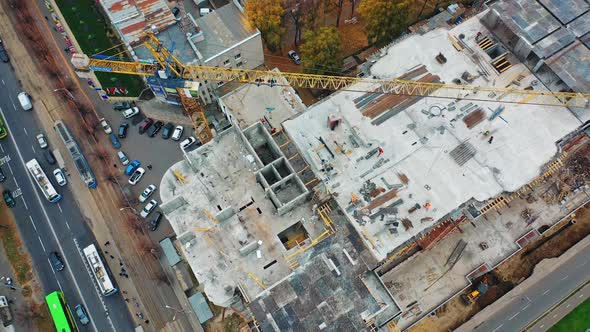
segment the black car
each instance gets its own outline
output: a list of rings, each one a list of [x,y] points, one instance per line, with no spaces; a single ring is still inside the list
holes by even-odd
[[[113,109],[117,111],[122,111],[128,109],[129,109],[132,107],[131,103],[127,102],[115,102],[113,105]]]
[[[51,252],[49,256],[49,260],[53,268],[57,271],[61,271],[63,270],[65,266],[60,256],[57,252]]]
[[[4,182],[6,178],[3,172],[1,166],[0,168],[0,182]]]
[[[0,41],[0,60],[1,60],[6,63],[10,62],[9,61],[9,57],[7,52],[1,40]]]
[[[150,137],[154,137],[160,130],[163,126],[163,122],[161,121],[157,121],[149,128],[148,132],[148,136]]]
[[[151,221],[149,226],[150,230],[151,231],[155,231],[157,228],[159,224],[162,217],[162,213],[160,212],[156,212]]]
[[[55,158],[51,150],[44,150],[44,155],[47,161],[50,165],[54,165],[56,162]]]
[[[129,124],[125,122],[124,122],[119,126],[118,133],[118,137],[121,138],[126,138],[127,134],[127,131],[129,127]]]
[[[163,127],[162,132],[162,137],[163,139],[167,139],[170,138],[174,129],[174,124],[169,122]]]
[[[16,205],[16,201],[15,203],[14,198],[10,190],[9,191],[8,189],[3,191],[3,198],[7,206],[10,208],[14,207]]]

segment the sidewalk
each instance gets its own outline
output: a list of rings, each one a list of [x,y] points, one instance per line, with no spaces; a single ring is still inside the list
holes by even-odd
[[[526,290],[555,270],[559,269],[564,262],[575,256],[580,252],[590,246],[590,236],[587,236],[559,257],[550,259],[546,259],[542,261],[536,266],[533,274],[504,296],[482,310],[456,330],[458,332],[463,332],[472,331],[501,310],[509,302],[516,298],[521,297]]]

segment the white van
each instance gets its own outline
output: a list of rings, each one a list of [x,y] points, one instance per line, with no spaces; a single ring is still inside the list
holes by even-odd
[[[22,92],[18,94],[18,99],[20,103],[23,110],[28,111],[32,109],[33,107],[30,96],[25,92]]]

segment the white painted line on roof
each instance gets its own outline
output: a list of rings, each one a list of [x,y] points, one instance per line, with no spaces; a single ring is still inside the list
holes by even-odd
[[[44,252],[46,252],[46,249],[39,235],[38,238],[38,239],[41,245]]]
[[[491,331],[494,332],[496,331],[502,327],[503,327],[504,324],[503,323],[501,324],[493,330]]]
[[[23,128],[24,131],[27,136],[28,136],[28,132],[27,132],[26,128]]]
[[[568,275],[567,275],[562,278],[561,279],[562,281],[568,278]]]
[[[33,227],[35,230],[36,232],[37,230],[36,226],[31,215],[29,215],[29,217],[33,226]]]
[[[546,295],[550,290],[551,289],[548,289],[542,293],[542,295]]]
[[[515,313],[513,316],[512,316],[508,319],[511,320],[517,316],[517,314],[518,316],[520,312]]]

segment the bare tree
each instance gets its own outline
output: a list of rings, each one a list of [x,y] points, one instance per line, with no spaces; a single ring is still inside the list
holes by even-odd
[[[335,0],[335,4],[337,8],[337,12],[336,27],[338,27],[340,22],[341,15],[345,1],[346,0]]]
[[[154,275],[152,279],[158,283],[159,284],[171,285],[170,284],[170,282],[168,278],[163,270],[157,270]]]
[[[147,255],[151,255],[154,259],[158,259],[161,253],[159,247],[156,246],[149,238],[145,237],[141,241],[139,245],[142,252],[143,252]]]
[[[288,15],[292,20],[295,28],[295,32],[294,43],[296,47],[301,39],[301,34],[303,26],[304,19],[305,13],[304,14],[303,6],[301,2],[305,2],[305,0],[301,1],[295,0],[291,0],[296,2],[288,11]]]
[[[351,4],[351,13],[350,18],[351,20],[354,16],[354,13],[356,5],[357,0],[349,0]]]

